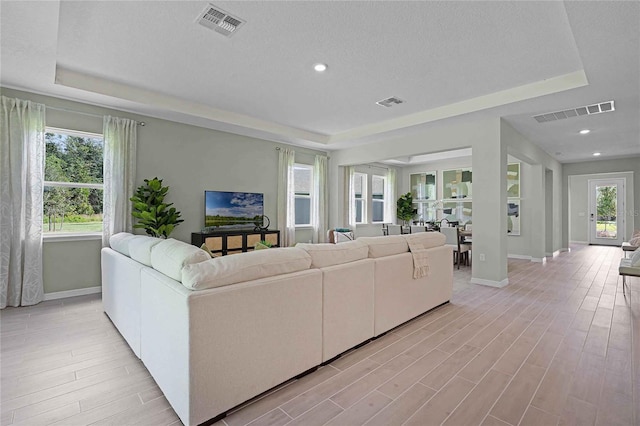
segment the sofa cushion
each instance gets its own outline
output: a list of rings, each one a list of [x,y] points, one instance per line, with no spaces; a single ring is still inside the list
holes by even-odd
[[[132,239],[136,236],[127,232],[121,232],[111,235],[109,240],[109,244],[112,249],[126,256],[130,256],[129,244]]]
[[[368,245],[368,257],[372,258],[376,258],[389,256],[404,253],[409,251],[407,240],[400,235],[389,235],[391,236],[368,237],[362,237],[357,240],[363,242]]]
[[[129,241],[129,252],[132,259],[137,261],[147,266],[151,266],[151,252],[153,247],[163,241],[162,239],[149,236],[136,235],[131,239]]]
[[[151,266],[158,271],[177,281],[182,281],[182,268],[186,265],[202,262],[212,258],[207,253],[198,247],[173,239],[168,239],[162,241],[154,246],[151,251]]]
[[[326,243],[322,244],[317,244],[297,243],[296,247],[306,251],[310,255],[312,260],[311,265],[312,268],[320,268],[347,263],[367,258],[368,256],[368,249],[367,245],[359,241],[355,240],[337,244]]]
[[[444,245],[446,240],[446,236],[439,232],[421,232],[421,233],[402,235],[402,237],[406,240],[408,244],[418,244],[423,245],[424,249],[428,249]]]
[[[187,265],[182,269],[182,284],[186,287],[193,290],[199,290],[229,285],[309,269],[311,262],[311,256],[303,250],[292,247],[287,248],[275,248],[219,257],[195,264]]]

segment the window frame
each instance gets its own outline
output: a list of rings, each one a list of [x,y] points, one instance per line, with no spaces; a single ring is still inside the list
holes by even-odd
[[[62,241],[75,241],[98,240],[102,239],[103,231],[89,232],[53,232],[49,233],[42,230],[43,241],[47,242]],[[104,135],[96,133],[61,128],[50,126],[45,126],[45,133],[61,134],[78,137],[100,139],[103,141],[103,168],[104,166]],[[93,183],[71,182],[49,181],[43,179],[43,192],[45,187],[72,188],[100,189],[104,192],[104,183]],[[43,213],[43,228],[44,226],[44,211]],[[46,151],[44,160],[46,161]]]
[[[372,204],[371,209],[371,224],[378,224],[385,223],[386,215],[387,199],[388,197],[386,188],[387,182],[386,176],[372,174],[371,177],[372,184],[371,185],[372,188],[371,193],[371,200]],[[373,188],[373,182],[375,178],[382,180],[383,195],[383,199],[374,199]],[[374,220],[373,213],[374,215],[374,207],[375,203],[382,203],[382,220],[378,221]]]
[[[368,193],[368,174],[360,172],[354,172],[354,213],[356,226],[358,224],[368,224],[368,211],[367,207]],[[360,199],[355,195],[355,179],[359,177],[362,179],[362,191]],[[362,221],[358,222],[357,217],[357,205],[359,201],[362,205],[361,212],[361,220]]]
[[[314,176],[314,167],[313,165],[298,163],[294,163],[294,208],[295,206],[295,199],[301,198],[302,199],[309,199],[309,223],[303,224],[295,224],[295,214],[294,217],[294,227],[298,229],[305,228],[310,228],[314,225],[312,224],[313,214],[313,210],[314,184],[313,180]],[[309,170],[311,174],[309,193],[307,196],[303,194],[299,195],[295,191],[295,169],[300,169]]]

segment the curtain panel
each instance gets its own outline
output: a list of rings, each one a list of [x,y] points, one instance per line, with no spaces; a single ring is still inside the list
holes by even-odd
[[[315,155],[313,174],[314,173],[313,181],[312,216],[313,233],[312,238],[312,243],[318,243],[325,242],[328,228],[328,214],[327,210],[328,206],[327,191],[328,157],[321,155]]]
[[[109,116],[105,116],[103,121],[104,155],[103,234],[102,243],[103,247],[108,247],[110,235],[120,232],[132,232],[132,203],[130,199],[134,193],[137,138],[137,121]]]
[[[348,166],[344,168],[345,173],[344,180],[345,186],[344,190],[345,198],[345,220],[347,227],[353,231],[355,236],[356,226],[356,217],[355,194],[355,166]]]
[[[281,148],[279,151],[278,174],[277,207],[277,224],[281,234],[281,247],[288,247],[295,244],[295,199],[294,176],[295,151],[288,148]]]
[[[43,190],[45,158],[45,106],[30,101],[8,98],[2,95],[0,109],[0,308],[34,305],[43,300],[44,294],[42,268]]]

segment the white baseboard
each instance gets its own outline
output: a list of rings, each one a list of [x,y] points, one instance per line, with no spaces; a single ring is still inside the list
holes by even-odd
[[[558,251],[563,252],[571,252],[571,249],[569,248],[562,248]]]
[[[100,293],[101,291],[101,286],[97,286],[95,287],[91,287],[79,289],[49,293],[44,293],[44,300],[52,300],[72,297],[91,294]]]
[[[545,255],[546,257],[550,257],[552,258],[556,257],[560,255],[561,250],[557,250],[552,253],[547,252]]]
[[[587,241],[570,241],[571,244],[583,245],[587,245],[590,243]],[[566,249],[562,249],[560,250],[564,250]]]
[[[513,259],[530,260],[533,258],[530,256],[526,255],[512,254],[508,254],[507,257]]]
[[[541,258],[537,258],[531,257],[531,262],[538,263],[546,264],[546,257]]]
[[[509,282],[508,278],[503,279],[502,281],[498,281],[488,280],[476,278],[473,278],[469,281],[473,284],[476,284],[494,287],[500,288],[504,287],[509,284]]]

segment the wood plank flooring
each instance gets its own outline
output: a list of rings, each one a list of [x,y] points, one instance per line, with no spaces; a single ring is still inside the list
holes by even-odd
[[[640,278],[629,278],[631,292],[624,295],[617,269],[621,253],[620,248],[575,245],[570,253],[564,253],[543,265],[521,260],[509,260],[509,286],[499,289],[469,284],[470,268],[455,270],[454,296],[451,303],[418,318],[298,380],[290,382],[240,408],[219,422],[218,426],[273,425],[553,425],[640,425]],[[34,307],[6,308],[1,314],[1,342],[0,425],[123,425],[127,424],[180,425],[180,421],[145,368],[128,347],[104,313],[98,295],[44,302]]]

